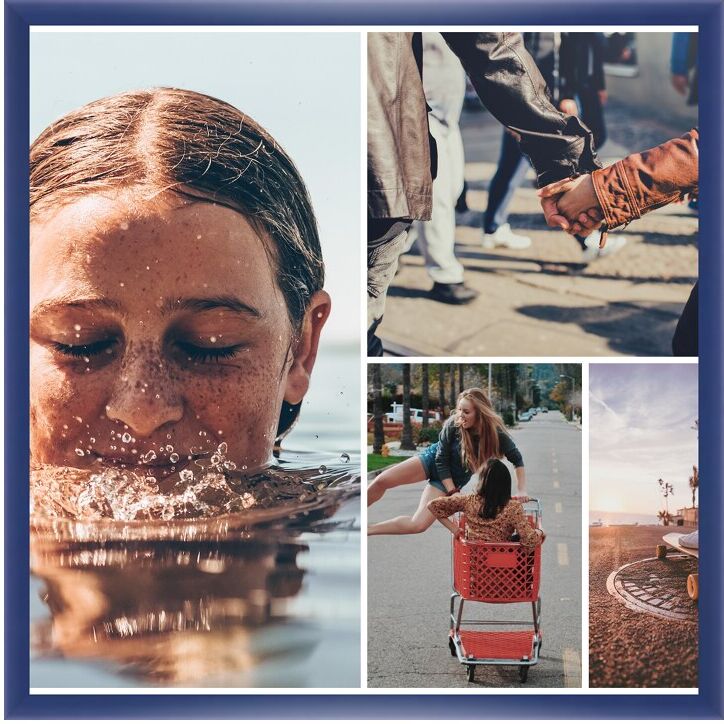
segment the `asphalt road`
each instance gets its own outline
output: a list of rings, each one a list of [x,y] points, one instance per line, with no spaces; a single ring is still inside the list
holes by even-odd
[[[516,667],[478,667],[474,683],[467,683],[465,668],[449,653],[447,640],[451,586],[450,533],[437,522],[424,534],[407,536],[376,536],[368,539],[368,686],[390,688],[521,687]],[[539,665],[532,667],[525,688],[581,686],[581,432],[558,412],[540,413],[529,422],[521,424],[511,432],[526,462],[529,495],[539,498],[543,507],[543,526],[547,534],[543,549],[541,592],[543,643]],[[420,483],[393,489],[369,510],[369,520],[374,523],[397,515],[410,514],[416,509],[424,484]],[[464,617],[531,620],[530,604],[487,605],[470,603]]]

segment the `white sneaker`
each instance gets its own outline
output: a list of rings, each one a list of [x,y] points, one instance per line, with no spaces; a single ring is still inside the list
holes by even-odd
[[[609,234],[606,245],[603,249],[599,249],[600,235],[600,231],[596,230],[589,235],[585,241],[585,249],[582,255],[582,262],[588,263],[599,257],[609,256],[617,252],[625,246],[627,242],[627,237],[620,235],[613,235]]]
[[[512,249],[525,249],[531,246],[531,238],[516,234],[511,230],[510,225],[507,223],[498,227],[493,234],[484,233],[483,237],[483,247],[488,249],[500,246]]]
[[[697,530],[685,535],[682,535],[679,539],[679,545],[688,548],[697,549],[699,548],[698,539],[698,528]]]

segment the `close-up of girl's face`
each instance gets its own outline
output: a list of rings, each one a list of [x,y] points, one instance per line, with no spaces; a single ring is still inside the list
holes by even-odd
[[[137,192],[111,191],[82,197],[41,213],[31,224],[31,325],[31,452],[33,465],[47,464],[88,469],[105,464],[160,478],[179,470],[227,443],[227,458],[249,471],[266,464],[272,451],[282,402],[298,403],[306,392],[319,332],[330,308],[325,292],[316,292],[300,330],[293,329],[276,277],[274,251],[239,212],[212,203],[187,201],[169,193],[147,201]]]
[[[477,419],[477,413],[475,408],[469,400],[465,398],[459,401],[457,408],[460,424],[463,428],[467,429],[474,425]]]

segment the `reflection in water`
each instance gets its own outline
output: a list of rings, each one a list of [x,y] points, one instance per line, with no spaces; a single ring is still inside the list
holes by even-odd
[[[322,637],[319,619],[296,616],[295,603],[304,585],[306,569],[298,559],[309,560],[310,542],[358,530],[357,521],[335,515],[342,504],[359,494],[359,476],[349,464],[325,471],[270,471],[243,482],[231,481],[229,489],[241,498],[239,485],[260,493],[288,489],[290,495],[279,495],[276,505],[262,505],[226,512],[231,495],[224,491],[213,501],[217,515],[150,520],[104,517],[98,512],[112,510],[118,500],[113,497],[109,508],[94,506],[91,517],[62,515],[48,495],[40,516],[37,496],[31,523],[31,571],[42,583],[42,598],[51,616],[33,624],[33,650],[36,660],[59,656],[68,659],[109,663],[134,685],[255,685],[254,670],[278,663],[281,670],[273,677],[274,685],[287,685],[283,670],[290,660],[310,657]],[[60,475],[49,487],[59,492],[74,479]]]

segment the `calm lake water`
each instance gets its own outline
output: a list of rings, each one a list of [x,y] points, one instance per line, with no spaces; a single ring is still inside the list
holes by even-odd
[[[277,464],[280,473],[297,477],[317,492],[264,510],[261,516],[238,514],[181,521],[93,521],[31,520],[31,687],[358,687],[360,682],[359,350],[350,346],[328,346],[320,351],[311,389],[298,424],[285,442]]]

